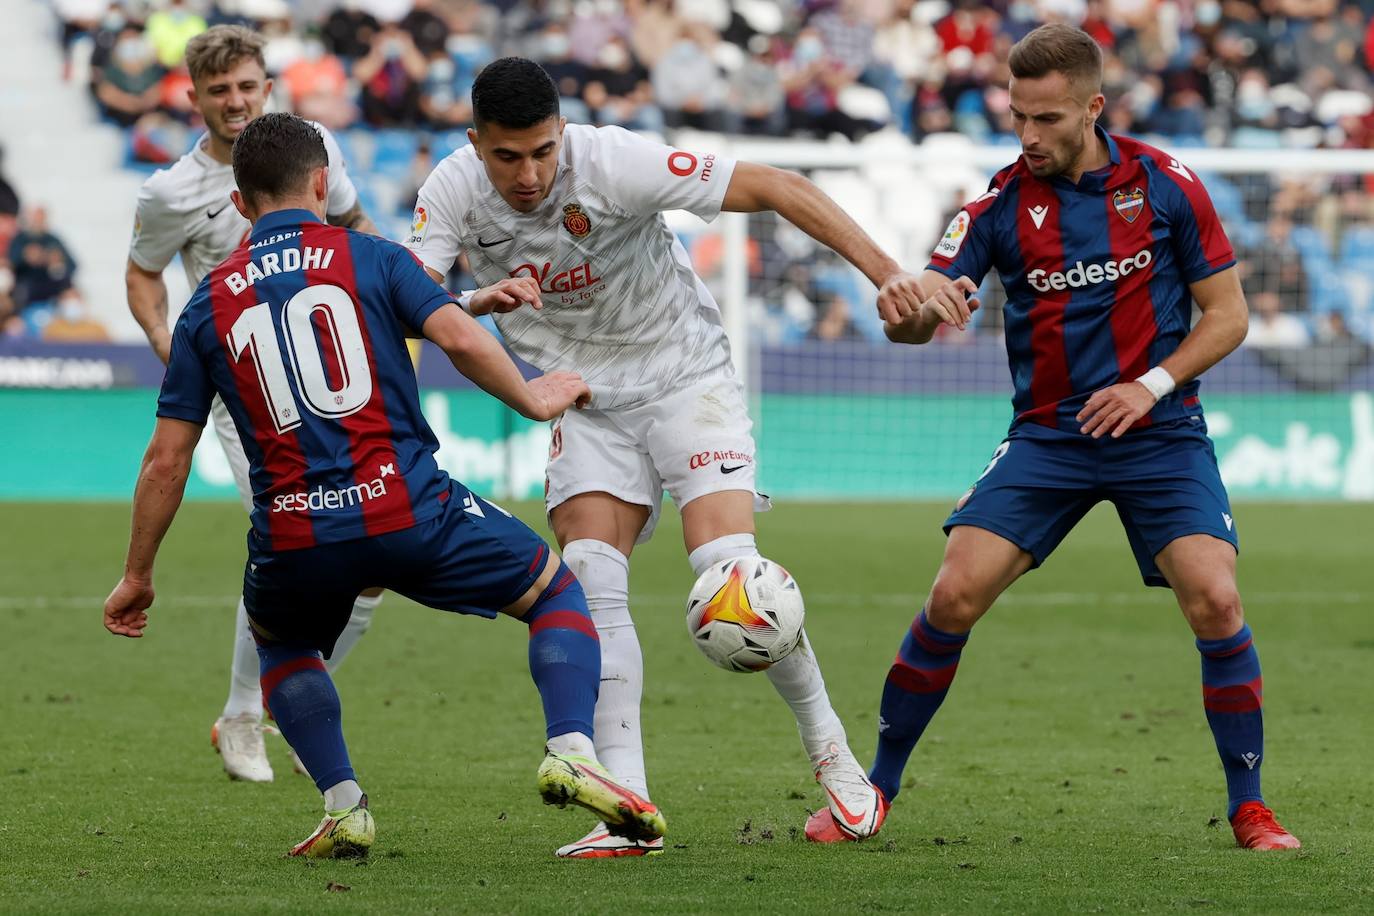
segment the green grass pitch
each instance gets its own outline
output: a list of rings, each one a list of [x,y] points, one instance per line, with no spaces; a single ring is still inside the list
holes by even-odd
[[[321,806],[312,785],[291,773],[282,741],[268,739],[278,781],[269,785],[230,784],[208,744],[208,730],[224,699],[232,616],[243,556],[244,519],[235,505],[186,505],[163,548],[151,626],[141,643],[112,638],[100,626],[100,603],[116,579],[128,529],[124,505],[0,505],[0,616],[6,636],[0,671],[0,912],[421,912],[534,913],[760,912],[1367,911],[1374,899],[1370,783],[1374,765],[1374,629],[1367,506],[1241,505],[1241,585],[1266,676],[1266,798],[1305,845],[1300,853],[1258,854],[1235,849],[1226,823],[1223,779],[1201,709],[1197,652],[1168,591],[1142,587],[1114,514],[1096,510],[1047,564],[1015,586],[974,633],[949,699],[914,755],[903,794],[879,838],[863,844],[816,848],[799,836],[808,810],[821,804],[787,711],[763,678],[714,670],[686,640],[682,604],[691,579],[673,519],[634,558],[631,596],[646,655],[645,729],[651,786],[671,825],[666,854],[653,860],[559,862],[551,851],[591,826],[581,814],[542,806],[532,787],[543,740],[539,704],[526,670],[524,627],[439,614],[390,595],[338,679],[354,763],[378,820],[378,843],[366,864],[288,861],[281,854],[315,827]],[[763,550],[795,573],[807,598],[809,631],[857,755],[870,759],[882,676],[940,561],[942,505],[799,505],[759,517]],[[536,506],[520,512],[543,531]]]

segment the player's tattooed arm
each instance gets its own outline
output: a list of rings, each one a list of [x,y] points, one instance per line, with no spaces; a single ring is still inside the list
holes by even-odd
[[[1167,374],[1165,393],[1196,378],[1239,346],[1248,332],[1248,310],[1236,268],[1231,267],[1189,285],[1189,290],[1203,315],[1175,350],[1147,375],[1160,371]],[[1120,437],[1153,408],[1159,399],[1147,383],[1151,379],[1144,377],[1124,382],[1094,392],[1078,415],[1082,432],[1096,438],[1108,433],[1114,438]]]
[[[147,271],[129,259],[126,269],[126,289],[128,304],[132,315],[142,328],[158,358],[165,364],[169,361],[171,338],[171,333],[168,323],[168,293],[161,271]]]
[[[884,320],[898,323],[910,317],[920,306],[918,279],[904,270],[841,208],[826,193],[805,177],[796,173],[760,164],[742,161],[737,164],[723,200],[722,209],[731,212],[758,212],[771,210],[819,242],[835,251],[856,267],[879,289],[878,310]]]
[[[330,225],[340,226],[368,234],[381,236],[380,230],[363,209],[360,201],[355,203],[353,207],[341,214],[328,216],[328,221]]]
[[[158,419],[141,467],[134,495],[130,538],[124,574],[104,604],[104,625],[112,634],[135,638],[140,637],[147,624],[146,610],[154,600],[152,581],[155,558],[160,545],[180,505],[190,470],[194,451],[203,430],[201,425],[181,420],[163,417]]]

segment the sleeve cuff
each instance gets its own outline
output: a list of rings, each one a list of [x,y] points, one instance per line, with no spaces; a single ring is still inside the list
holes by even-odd
[[[183,405],[169,404],[159,404],[155,416],[179,420],[192,423],[204,427],[208,421],[209,411]]]

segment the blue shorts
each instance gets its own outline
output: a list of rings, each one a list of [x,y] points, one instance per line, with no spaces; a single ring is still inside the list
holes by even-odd
[[[1191,534],[1207,534],[1239,546],[1228,497],[1221,479],[1212,443],[1201,418],[1184,418],[1135,431],[1115,440],[1024,424],[997,448],[987,468],[944,523],[945,532],[962,525],[986,529],[1008,540],[1033,556],[1033,566],[1041,565],[1079,520],[1099,501],[1108,500],[1115,505],[1145,584],[1170,587],[1153,560],[1172,540]]]
[[[249,533],[249,560],[245,568],[243,595],[247,611],[259,641],[313,647],[328,658],[360,592],[375,586],[391,590],[432,608],[490,618],[522,596],[535,583],[550,554],[546,542],[524,523],[454,481],[441,515],[410,528],[381,535],[274,553],[255,549],[255,534]]]

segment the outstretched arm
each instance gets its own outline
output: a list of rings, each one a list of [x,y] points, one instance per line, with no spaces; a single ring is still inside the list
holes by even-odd
[[[444,350],[457,370],[484,390],[529,419],[550,420],[568,408],[587,404],[591,393],[580,376],[571,372],[551,372],[527,382],[500,342],[474,319],[455,304],[447,304],[434,311],[423,323],[423,335]],[[526,298],[537,297],[537,287],[531,279],[521,278],[503,283],[529,285],[529,290],[517,285],[515,295]]]
[[[104,608],[104,625],[112,634],[138,638],[147,624],[146,609],[154,600],[152,581],[154,562],[160,545],[181,503],[195,448],[202,431],[201,425],[160,416],[145,455],[135,490],[130,540],[123,577],[107,599]]]
[[[773,211],[819,242],[835,251],[856,267],[879,289],[878,311],[886,321],[900,322],[919,310],[921,300],[917,277],[904,271],[848,214],[810,180],[796,173],[756,163],[740,162],[735,167],[721,209],[732,212],[752,212]]]
[[[1202,317],[1173,353],[1139,379],[1120,383],[1093,393],[1077,417],[1084,433],[1099,438],[1106,433],[1117,439],[1177,386],[1192,381],[1238,347],[1248,332],[1248,310],[1236,268],[1231,267],[1189,285],[1190,292],[1202,313]]]
[[[973,312],[979,308],[980,302],[976,295],[979,286],[964,275],[954,280],[935,270],[928,269],[920,276],[917,291],[922,300],[917,310],[900,322],[884,321],[884,332],[890,341],[918,345],[929,342],[942,322],[963,331]]]

